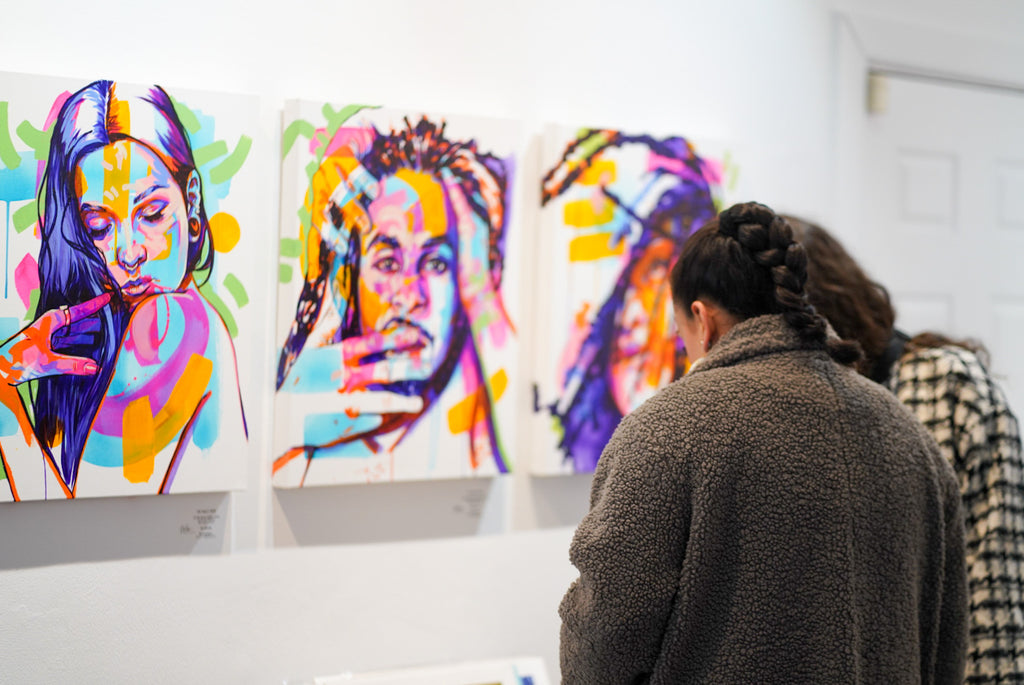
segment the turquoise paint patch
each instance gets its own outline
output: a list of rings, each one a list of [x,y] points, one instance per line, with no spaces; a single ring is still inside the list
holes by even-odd
[[[323,347],[307,347],[296,360],[289,374],[292,379],[296,379],[294,383],[290,382],[287,386],[288,391],[294,393],[336,393],[341,385],[339,379],[342,361],[339,345],[331,345]]]
[[[194,427],[191,439],[192,443],[201,449],[209,449],[215,444],[220,432],[222,407],[214,404],[209,399],[201,410]],[[228,372],[228,369],[222,367],[215,349],[209,349],[208,354],[215,370],[215,375]],[[219,396],[219,402],[232,401],[231,395],[227,397]],[[216,379],[211,379],[211,383],[216,383]]]
[[[18,421],[12,412],[5,408],[0,411],[0,437],[8,437],[16,435],[19,429]],[[0,464],[0,471],[2,471],[2,464]]]
[[[82,457],[84,461],[97,466],[115,468],[123,467],[123,451],[121,438],[107,435],[94,430],[89,435],[87,446]]]
[[[15,202],[34,199],[36,190],[36,174],[37,170],[33,153],[29,152],[22,152],[18,158],[20,162],[12,168],[0,168],[0,201]]]
[[[381,422],[381,417],[377,415],[367,415],[351,418],[344,413],[333,413],[312,415],[305,417],[303,437],[305,445],[319,445],[333,442],[341,438],[345,434],[360,434],[375,429]],[[369,456],[370,452],[362,445],[355,442],[329,450],[317,450],[316,457],[360,457]]]
[[[22,321],[16,317],[0,317],[0,340],[7,340],[16,333],[23,327]]]

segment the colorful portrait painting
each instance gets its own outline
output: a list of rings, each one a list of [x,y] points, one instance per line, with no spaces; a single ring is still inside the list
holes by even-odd
[[[286,112],[283,145],[281,244],[274,484],[281,487],[487,475],[507,472],[511,466],[504,428],[516,359],[514,318],[507,293],[517,287],[510,262],[518,129],[504,122],[352,106],[340,108],[296,101]]]
[[[691,142],[681,137],[660,137],[603,129],[570,130],[551,127],[545,134],[541,203],[542,243],[537,251],[538,269],[551,277],[545,322],[551,340],[538,347],[534,410],[545,426],[531,469],[538,473],[592,472],[619,420],[687,369],[686,353],[674,332],[668,273],[688,237],[714,216],[723,176],[723,163],[701,155]]]
[[[254,259],[245,253],[246,198],[238,186],[247,183],[253,107],[251,99],[168,91],[157,85],[136,85],[103,80],[80,82],[5,73],[0,76],[0,223],[4,232],[3,291],[0,303],[0,500],[25,500],[227,490],[244,486],[248,429],[238,362],[246,363],[251,336],[247,286],[255,279]]]

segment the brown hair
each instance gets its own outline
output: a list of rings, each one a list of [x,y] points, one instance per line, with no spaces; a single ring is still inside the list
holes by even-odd
[[[857,363],[857,370],[867,376],[886,349],[893,331],[895,316],[888,291],[879,283],[871,279],[848,253],[840,242],[820,226],[788,215],[785,220],[792,226],[795,238],[802,243],[808,258],[808,278],[805,286],[808,300],[830,323],[841,338],[859,341],[866,357]]]
[[[825,321],[808,302],[805,296],[808,260],[803,247],[795,241],[789,223],[765,205],[750,202],[734,205],[709,222],[686,241],[682,253],[670,275],[674,304],[685,311],[698,298],[708,298],[740,320],[767,314],[782,314],[788,324],[804,342],[827,349],[831,357],[842,364],[850,364],[861,358],[861,352],[856,343],[827,338]]]
[[[802,243],[808,258],[806,290],[808,300],[830,323],[841,338],[856,340],[864,350],[865,358],[858,363],[856,369],[868,377],[881,357],[885,354],[894,330],[895,312],[887,289],[879,283],[871,279],[837,239],[819,225],[791,216],[785,216],[787,222],[792,226],[795,239]],[[924,332],[913,337],[906,344],[905,351],[911,351],[953,345],[984,355],[984,348],[975,341],[952,339],[936,332]]]

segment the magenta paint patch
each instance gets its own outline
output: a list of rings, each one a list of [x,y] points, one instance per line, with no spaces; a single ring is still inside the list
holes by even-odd
[[[38,291],[40,285],[38,271],[38,265],[34,256],[27,253],[15,268],[15,279],[16,289],[21,300],[25,308],[28,309],[31,303],[31,295],[33,291]]]

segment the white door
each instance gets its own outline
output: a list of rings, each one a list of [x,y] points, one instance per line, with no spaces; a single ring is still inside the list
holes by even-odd
[[[849,239],[856,254],[874,278],[888,287],[897,309],[897,326],[909,334],[930,330],[980,340],[991,353],[991,370],[1001,381],[1015,414],[1024,415],[1024,95],[1000,90],[887,76],[887,106],[884,111],[868,115],[862,224]]]

